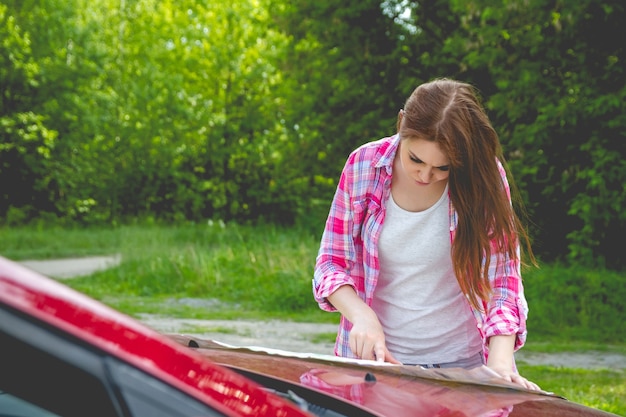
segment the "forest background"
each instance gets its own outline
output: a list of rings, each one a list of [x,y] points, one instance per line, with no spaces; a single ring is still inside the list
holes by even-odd
[[[356,145],[395,133],[396,115],[414,86],[437,77],[450,77],[473,83],[480,91],[530,215],[535,251],[544,262],[565,261],[622,270],[626,265],[623,251],[626,220],[626,73],[623,38],[618,34],[626,19],[622,0],[546,1],[442,0],[423,2],[385,0],[317,1],[240,0],[225,2],[194,0],[1,0],[0,5],[0,219],[4,225],[19,225],[38,220],[84,224],[119,224],[140,216],[167,221],[267,221],[285,224],[303,223],[320,230],[346,156]]]
[[[571,267],[564,276],[549,275],[542,293],[576,299],[574,314],[609,340],[624,341],[624,287],[626,216],[626,70],[623,39],[620,35],[626,16],[622,0],[549,1],[545,0],[438,0],[423,2],[400,0],[373,1],[237,0],[226,2],[191,0],[0,0],[0,226],[5,227],[118,227],[138,220],[162,224],[236,223],[241,225],[270,224],[307,230],[319,238],[340,171],[349,152],[362,143],[395,133],[396,116],[408,94],[419,84],[437,77],[453,77],[476,85],[499,136],[511,171],[528,211],[533,246],[541,264]]]

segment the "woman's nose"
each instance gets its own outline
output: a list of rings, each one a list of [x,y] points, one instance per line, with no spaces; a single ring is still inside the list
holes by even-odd
[[[422,168],[420,171],[420,175],[424,183],[425,182],[426,182],[432,178],[433,172],[432,168]]]

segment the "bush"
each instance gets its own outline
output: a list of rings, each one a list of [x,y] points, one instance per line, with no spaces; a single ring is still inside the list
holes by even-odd
[[[626,315],[623,301],[626,297],[623,273],[605,270],[591,270],[578,267],[565,267],[558,265],[543,265],[541,268],[526,272],[525,277],[525,290],[530,309],[528,323],[529,331],[535,334],[566,339],[592,340],[598,342],[626,342]]]

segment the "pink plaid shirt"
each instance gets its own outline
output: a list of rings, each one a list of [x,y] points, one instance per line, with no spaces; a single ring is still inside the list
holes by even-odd
[[[378,242],[385,216],[385,204],[390,195],[393,162],[399,141],[398,134],[394,136],[365,144],[351,153],[344,167],[329,213],[316,262],[313,283],[314,296],[322,309],[328,311],[337,311],[326,298],[343,285],[350,285],[367,304],[371,306],[379,274]],[[473,309],[474,316],[483,342],[483,352],[486,358],[488,338],[492,336],[517,334],[515,350],[523,346],[526,338],[526,320],[528,309],[524,295],[520,272],[520,262],[493,253],[488,274],[495,295],[484,307],[485,312]],[[352,324],[342,315],[335,347],[335,356],[354,357],[349,347],[349,334]],[[457,223],[457,213],[450,202],[449,210],[450,226],[450,240],[454,240]],[[499,168],[506,191],[510,195],[509,186],[503,166],[499,163]]]

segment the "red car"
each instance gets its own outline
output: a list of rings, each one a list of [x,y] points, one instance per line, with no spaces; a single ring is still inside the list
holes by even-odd
[[[329,356],[301,354],[264,349],[231,347],[212,341],[200,340],[182,335],[164,335],[84,295],[8,260],[0,257],[0,417],[108,416],[117,417],[152,416],[393,416],[569,416],[586,417],[611,415],[544,392],[531,392],[500,382],[485,367],[474,370],[427,370],[416,367],[376,364],[366,361],[345,360]]]

